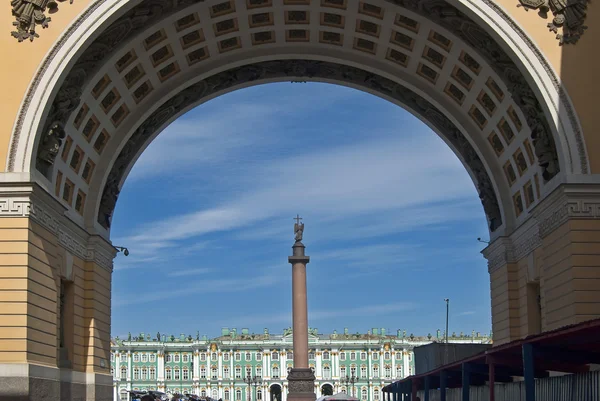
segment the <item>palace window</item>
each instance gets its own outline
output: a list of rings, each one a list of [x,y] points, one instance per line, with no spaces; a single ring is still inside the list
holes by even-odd
[[[323,351],[322,358],[322,359],[327,360],[331,359],[330,358],[330,353],[326,351],[324,353]]]
[[[409,353],[408,356],[408,360],[411,361],[412,361],[412,353]]]
[[[147,380],[148,378],[148,371],[146,367],[143,367],[141,370],[141,380]]]
[[[385,352],[384,355],[384,359],[390,359],[390,352]]]
[[[273,372],[272,376],[274,379],[278,379],[279,377],[279,369],[276,365],[274,368],[273,366],[272,372]]]
[[[146,354],[142,354],[141,357],[141,362],[147,362],[148,358],[148,355]]]
[[[395,359],[397,360],[401,360],[402,358],[402,353],[400,352],[396,352],[396,356]]]
[[[388,366],[386,366],[385,369],[385,378],[390,378],[391,376],[391,368]]]
[[[251,361],[252,357],[251,359],[251,354],[250,352],[246,352],[245,355],[245,360],[247,361]]]
[[[241,361],[241,354],[238,352],[236,352],[235,355],[235,361]]]
[[[174,359],[173,359],[175,363],[181,362],[180,361],[180,357],[179,353],[175,353],[177,354],[174,354]]]
[[[379,357],[379,353],[377,352],[373,352],[372,354],[372,358],[374,359],[378,359]]]
[[[252,376],[252,371],[251,367],[246,367],[246,377],[248,377],[248,378]]]
[[[189,362],[189,355],[187,354],[183,354],[182,358],[182,362],[185,363]]]
[[[172,371],[174,372],[173,377],[174,380],[180,380],[180,372],[179,368],[176,368]]]
[[[287,352],[286,357],[287,360],[293,360],[293,353],[291,352]]]
[[[123,379],[127,377],[127,368],[126,366],[122,366],[120,370],[120,378]]]
[[[341,390],[342,393],[347,393],[346,387],[342,387]]]
[[[241,401],[241,399],[242,393],[240,389],[237,389],[235,392],[235,400],[237,401]]]
[[[217,399],[218,397],[218,390],[214,389],[212,391],[212,397],[213,399]]]
[[[366,378],[367,376],[367,367],[363,365],[362,367],[361,365],[360,372],[360,377],[362,378]]]
[[[150,367],[149,372],[149,379],[151,380],[155,380],[156,378],[156,371],[154,367]]]
[[[211,360],[215,361],[219,358],[218,357],[217,353],[212,353],[211,356]]]
[[[113,376],[114,378],[115,374],[114,369],[115,368],[111,367],[110,372],[111,376]]]
[[[376,378],[380,377],[379,376],[379,367],[378,365],[374,365],[373,368],[373,376]]]
[[[356,360],[356,354],[355,352],[351,352],[350,357],[351,360]]]
[[[362,388],[361,391],[361,399],[366,401],[368,397],[368,392],[366,388]]]
[[[200,378],[202,379],[206,379],[206,368],[205,366],[201,366],[200,369]]]
[[[272,360],[279,360],[279,353],[277,352],[272,352],[271,357]]]
[[[258,388],[256,396],[257,400],[260,400],[258,401],[262,400],[262,391],[263,390],[259,389]]]
[[[165,371],[165,379],[168,380],[172,380],[172,370],[169,368],[168,367]]]
[[[308,355],[309,359],[315,359],[315,353],[314,351],[310,351]]]
[[[203,389],[201,391],[201,397],[206,397],[206,391],[207,390]]]
[[[356,366],[354,366],[354,365],[350,367],[350,375],[356,377],[357,377]]]
[[[258,377],[262,377],[262,368],[260,367],[256,367],[256,376]]]
[[[218,372],[217,367],[212,367],[211,370],[211,378],[212,380],[216,380],[218,377]]]
[[[134,373],[133,378],[135,380],[139,380],[140,375],[140,371],[138,367],[134,368],[133,373]]]
[[[165,354],[165,362],[168,363],[172,362],[172,355],[170,354]]]
[[[378,401],[380,398],[380,393],[379,389],[375,388],[374,391],[374,401]]]
[[[345,361],[346,359],[346,353],[344,352],[342,352],[338,355],[340,355],[340,359],[341,361]]]
[[[345,377],[347,375],[346,372],[346,368],[347,367],[343,366],[341,367],[340,368],[340,375],[341,377]]]
[[[224,367],[223,370],[223,378],[225,379],[229,379],[230,377],[230,371],[229,367]]]
[[[224,392],[224,399],[225,401],[229,401],[230,397],[230,393],[228,389],[225,389]]]
[[[189,380],[189,370],[186,368],[185,367],[182,371],[182,380]]]
[[[139,354],[135,353],[137,354],[134,354],[133,359],[134,362],[139,362],[140,359]]]
[[[365,352],[361,352],[360,355],[360,359],[362,360],[366,360],[367,358],[367,353]]]
[[[258,361],[262,361],[262,351],[261,353],[260,351],[256,353],[256,360]]]
[[[154,353],[150,354],[149,359],[150,362],[155,362],[156,360],[156,354],[152,354]]]
[[[237,379],[241,379],[241,368],[240,366],[236,366],[235,369],[235,378]]]
[[[402,378],[402,367],[401,365],[397,365],[396,368],[396,377],[398,378]]]
[[[223,360],[225,361],[229,361],[230,357],[229,353],[227,352],[226,351],[223,355]]]
[[[206,359],[206,354],[204,353],[200,353],[200,359],[201,361],[205,361]]]
[[[331,377],[331,370],[328,364],[323,367],[323,378],[326,379],[330,379]]]

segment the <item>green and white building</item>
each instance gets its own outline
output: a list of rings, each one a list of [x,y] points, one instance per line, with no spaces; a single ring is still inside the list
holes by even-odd
[[[281,334],[270,334],[266,328],[262,334],[250,334],[247,328],[241,330],[224,328],[218,338],[166,335],[141,333],[135,337],[128,336],[127,340],[115,338],[111,341],[111,365],[114,383],[114,399],[120,401],[129,400],[127,390],[156,390],[168,393],[191,393],[225,401],[287,401],[287,369],[293,365],[292,329],[287,329]],[[342,391],[352,394],[364,401],[378,401],[382,399],[381,389],[384,385],[412,374],[414,370],[413,347],[437,341],[443,341],[444,335],[438,331],[435,336],[417,337],[399,329],[396,335],[389,335],[384,328],[374,328],[364,334],[350,334],[346,328],[342,333],[321,334],[315,329],[309,329],[309,363],[316,373],[315,392],[317,397]],[[449,341],[459,343],[491,343],[491,336],[473,332],[470,336],[462,333],[450,336]],[[248,379],[256,379],[253,383],[247,384]],[[354,376],[355,383],[347,382]]]

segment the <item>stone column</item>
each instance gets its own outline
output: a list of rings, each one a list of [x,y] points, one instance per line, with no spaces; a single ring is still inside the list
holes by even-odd
[[[288,375],[289,389],[289,393],[287,399],[290,401],[310,401],[315,400],[314,385],[315,377],[313,371],[309,368],[308,359],[308,327],[307,302],[306,266],[309,261],[309,257],[305,255],[305,246],[301,243],[303,228],[304,224],[295,224],[296,241],[293,247],[293,255],[288,258],[289,262],[292,266],[293,345],[294,350],[293,355],[293,367]]]

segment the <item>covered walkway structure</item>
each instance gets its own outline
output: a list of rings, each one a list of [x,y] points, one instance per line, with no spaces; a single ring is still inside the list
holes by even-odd
[[[497,391],[496,383],[510,383],[521,380],[520,388],[524,389],[523,400],[528,401],[542,400],[536,393],[536,380],[567,373],[574,374],[583,374],[594,369],[594,364],[600,364],[600,319],[573,325],[492,348],[469,358],[447,364],[425,373],[408,377],[383,388],[384,401],[408,401],[433,401],[431,389],[436,391],[436,400],[446,401],[448,389],[461,388],[461,401],[477,401],[471,399],[471,387],[486,386],[490,395],[485,398],[491,401],[496,401]],[[600,376],[582,376],[582,380],[574,380],[575,385],[568,395],[561,391],[570,400],[600,400],[600,387],[596,381]],[[547,397],[543,401],[551,401]],[[422,391],[422,396],[417,395]]]

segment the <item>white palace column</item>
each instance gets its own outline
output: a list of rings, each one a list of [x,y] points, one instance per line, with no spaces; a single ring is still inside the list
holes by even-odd
[[[127,361],[128,365],[127,372],[127,381],[130,382],[131,382],[132,378],[132,355],[130,350],[128,350],[127,353]]]
[[[223,378],[223,372],[222,374],[223,368],[223,354],[224,354],[223,350],[219,349],[217,351],[217,377],[220,382]],[[219,394],[220,394],[221,390],[220,388],[219,390]],[[219,396],[219,398],[223,398],[220,395]]]
[[[200,354],[198,349],[194,349],[193,352],[193,377],[192,377],[194,384],[198,384],[196,383],[199,379],[199,372]]]
[[[409,375],[409,357],[408,359],[409,352],[405,349],[403,349],[403,376],[406,377]]]
[[[322,350],[315,350],[315,355],[316,359],[315,366],[315,374],[317,379],[322,379]],[[317,395],[317,399],[320,396],[318,391]]]
[[[121,354],[118,352],[116,352],[115,355],[115,369],[114,376],[119,379],[121,379],[120,367],[120,362]]]
[[[229,350],[230,370],[230,378],[234,379],[235,381],[235,376],[234,357],[234,353],[232,349]],[[231,400],[235,400],[235,399],[232,394],[231,396],[230,394]],[[232,390],[235,391],[235,389]]]
[[[264,353],[264,361],[265,365],[264,374],[267,379],[271,378],[271,351],[267,348]]]
[[[159,383],[160,382],[164,382],[165,378],[165,355],[164,350],[160,350],[157,355],[157,365],[158,369],[157,375]]]
[[[287,354],[283,348],[279,350],[280,358],[280,376],[282,379],[285,378],[287,379]]]
[[[384,375],[382,376],[385,377],[385,367],[384,352],[385,352],[383,347],[382,345],[379,352],[380,360],[379,364],[380,370],[380,375]]]
[[[391,368],[391,377],[395,379],[396,373],[395,352],[395,349],[392,345],[391,350]],[[381,392],[380,396],[383,397],[383,392]]]
[[[372,351],[371,349],[368,349],[367,354],[367,359],[368,363],[367,368],[367,378],[373,377],[372,376],[373,369],[372,371],[373,364]],[[380,368],[380,373],[381,371],[381,366]]]

